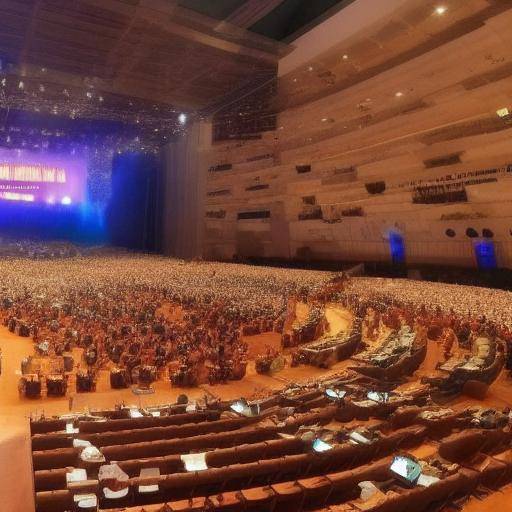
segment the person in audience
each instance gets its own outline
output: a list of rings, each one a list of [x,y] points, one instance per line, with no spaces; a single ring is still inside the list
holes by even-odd
[[[466,286],[398,279],[342,278],[334,273],[206,262],[186,262],[161,257],[113,252],[109,250],[85,250],[47,251],[41,246],[38,251],[45,256],[35,261],[30,258],[31,249],[23,248],[13,257],[1,259],[0,317],[6,326],[22,335],[27,331],[33,338],[38,352],[53,358],[63,356],[75,347],[83,348],[83,360],[76,363],[95,373],[100,369],[123,368],[132,382],[145,366],[162,375],[168,374],[178,383],[223,382],[244,376],[248,348],[243,335],[272,331],[283,332],[290,305],[298,300],[310,302],[321,313],[325,301],[337,301],[360,318],[365,318],[368,337],[377,339],[382,326],[399,331],[403,325],[421,327],[429,336],[442,336],[445,356],[450,357],[458,332],[469,347],[476,336],[501,337],[510,345],[512,324],[511,292]]]

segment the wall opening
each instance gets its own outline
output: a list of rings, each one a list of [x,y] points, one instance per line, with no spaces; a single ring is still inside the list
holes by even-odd
[[[489,270],[496,269],[497,267],[496,255],[495,251],[494,242],[487,240],[482,240],[475,243],[474,246],[475,257],[476,257],[478,268],[481,270]]]
[[[405,264],[405,259],[406,255],[405,250],[405,245],[403,237],[398,233],[389,233],[389,242],[391,258],[394,265],[400,265]]]

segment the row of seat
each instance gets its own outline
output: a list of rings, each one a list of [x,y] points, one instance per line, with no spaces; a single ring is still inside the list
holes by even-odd
[[[116,431],[112,432],[71,434],[65,433],[54,433],[45,435],[37,434],[32,437],[32,449],[37,452],[58,447],[68,447],[73,445],[73,439],[77,437],[82,440],[88,441],[94,446],[99,447],[152,441],[162,439],[184,438],[203,434],[237,430],[255,423],[259,420],[252,418],[231,418],[212,421],[204,421],[184,424]]]
[[[48,433],[61,431],[65,429],[66,425],[70,420],[66,418],[48,418],[46,419],[32,420],[30,423],[30,427],[31,435]],[[107,423],[112,420],[123,419],[136,420],[139,418],[130,418],[130,408],[125,408],[121,409],[111,409],[91,412],[95,417],[104,418]],[[173,404],[157,408],[163,417],[178,414],[184,414],[187,408],[187,404]],[[87,421],[84,416],[83,421]]]
[[[295,479],[278,483],[274,482],[267,486],[253,487],[248,487],[239,491],[220,491],[224,497],[239,494],[238,506],[242,503],[259,511],[267,510],[264,503],[268,506],[272,502],[272,510],[286,512],[298,510],[299,504],[304,508],[318,504],[318,495],[322,492],[325,496],[323,502],[328,496],[345,498],[357,496],[354,492],[359,482],[365,480],[381,480],[389,477],[389,466],[392,459],[389,457],[372,464],[341,472],[318,477]],[[38,493],[38,512],[56,512],[60,506],[63,511],[71,502],[71,495],[65,491],[56,491],[48,493]],[[188,498],[184,500],[173,500],[166,505],[172,510],[205,510],[197,507],[201,503],[203,507],[207,499],[200,496],[195,498]],[[150,510],[151,505],[145,505],[131,508],[127,510],[140,512]],[[224,499],[219,507],[229,504],[233,499]],[[152,506],[157,510],[163,510],[164,504],[157,504]],[[209,500],[214,503],[215,496]],[[117,507],[118,511],[125,510]],[[236,510],[243,510],[240,506]]]
[[[134,488],[143,485],[158,484],[164,495],[168,498],[208,495],[217,489],[230,490],[237,490],[258,482],[262,485],[271,482],[285,481],[294,478],[324,474],[330,471],[354,467],[404,448],[418,445],[424,438],[426,430],[422,427],[409,427],[384,436],[371,445],[346,443],[323,453],[305,453],[280,457],[272,459],[260,459],[259,461],[242,464],[234,464],[218,468],[212,468],[198,472],[178,473],[167,475],[163,475],[155,479],[135,478],[130,479],[130,486]]]
[[[167,512],[171,511],[192,512],[203,510],[211,510],[227,512],[275,512],[311,510],[333,503],[338,504],[357,499],[359,494],[358,484],[363,481],[386,482],[393,478],[390,468],[392,457],[387,457],[376,462],[350,470],[313,477],[232,491],[224,491],[212,496],[202,496],[181,500],[176,500],[150,505],[111,509],[107,512]],[[393,486],[393,492],[386,495],[386,499],[364,509],[369,512],[423,512],[435,503],[441,503],[468,495],[480,484],[491,489],[498,489],[512,480],[512,450],[507,450],[490,457],[480,453],[475,457],[473,445],[464,445],[467,433],[457,433],[445,445],[454,445],[453,440],[459,440],[455,444],[458,448],[457,458],[462,459],[464,464],[456,473],[444,477],[429,487],[404,488],[398,485]],[[499,432],[490,431],[493,438],[499,438]],[[475,432],[475,437],[481,438],[482,432]],[[349,508],[355,512],[358,508]]]
[[[278,431],[293,434],[298,429],[300,425],[325,424],[332,420],[335,412],[335,408],[326,408],[318,413],[308,413],[300,415],[282,426],[271,425],[263,427],[251,428],[243,428],[255,424],[252,419],[219,420],[200,424],[199,431],[206,429],[207,433],[193,435],[197,430],[194,425],[178,427],[182,429],[179,434],[189,434],[188,436],[126,444],[115,444],[108,446],[101,442],[101,450],[107,460],[123,461],[133,459],[164,456],[187,453],[194,451],[204,451],[208,449],[229,447],[241,444],[259,442],[277,438]],[[35,471],[79,465],[79,449],[66,447],[44,450],[33,451],[33,465]],[[226,420],[231,428],[224,428]],[[66,435],[70,440],[72,445],[72,436]],[[90,443],[96,446],[93,439]],[[91,440],[85,435],[85,440]]]
[[[206,410],[202,411],[195,411],[156,417],[152,416],[148,416],[136,418],[116,419],[112,419],[105,421],[79,421],[78,428],[80,433],[97,433],[144,429],[155,427],[161,427],[218,420],[220,419],[221,411],[215,410]]]
[[[120,430],[130,430],[140,428],[148,428],[154,426],[162,426],[181,423],[181,418],[174,422],[166,419],[178,415],[182,415],[183,423],[193,423],[192,415],[205,413],[205,411],[191,412],[186,413],[187,404],[174,404],[159,408],[161,416],[157,417],[131,418],[129,409],[93,411],[94,416],[105,418],[105,421],[93,421],[84,419],[80,421],[80,432],[92,433],[97,432],[110,432]],[[317,405],[316,400],[323,397],[322,389],[315,388],[304,392],[296,396],[291,396],[275,394],[259,401],[261,412],[277,407],[286,407],[300,404],[302,410],[308,410]],[[49,419],[35,420],[30,422],[31,435],[63,432],[70,419],[50,418]],[[222,412],[230,409],[231,401],[222,401],[210,405],[207,414],[220,416]],[[323,398],[319,405],[323,405],[327,402]]]
[[[251,444],[244,444],[229,448],[222,448],[207,452],[205,456],[205,460],[208,467],[221,467],[236,463],[245,463],[252,462],[262,459],[270,459],[304,452],[305,443],[298,438],[288,438],[259,442]],[[158,468],[161,474],[169,474],[185,472],[185,466],[180,454],[167,456],[130,460],[118,462],[118,466],[130,477],[138,476],[142,468]],[[57,468],[59,469],[39,470],[34,472],[35,490],[40,491],[58,490],[66,488],[66,478],[67,468]]]
[[[221,491],[235,491],[253,486],[263,485],[325,474],[330,471],[354,467],[372,459],[421,442],[425,433],[424,427],[408,427],[384,437],[371,446],[347,444],[342,445],[322,454],[304,453],[293,455],[286,455],[272,459],[265,459],[255,462],[237,463],[217,468],[211,468],[200,472],[172,473],[153,478],[130,478],[129,483],[131,491],[130,500],[143,501],[146,497],[141,497],[137,492],[138,487],[158,484],[159,492],[157,496],[151,496],[151,502],[158,500],[174,500],[178,498],[184,499],[196,496],[207,496]],[[57,511],[64,496],[60,491],[37,492],[37,507],[39,512],[49,507]],[[118,504],[118,502],[104,499],[100,502],[103,509]],[[50,475],[43,481],[50,482]],[[58,477],[53,475],[52,477],[57,481]],[[51,500],[55,500],[54,507]]]

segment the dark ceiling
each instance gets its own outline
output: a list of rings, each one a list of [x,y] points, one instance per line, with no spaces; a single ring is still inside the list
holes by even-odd
[[[0,130],[9,141],[14,138],[5,131],[19,118],[13,112],[29,112],[35,116],[62,117],[64,126],[75,120],[86,119],[137,125],[147,139],[162,143],[185,128],[179,116],[187,114],[189,118],[217,111],[235,98],[238,92],[274,81],[279,58],[291,50],[288,41],[354,0],[0,0]]]
[[[352,3],[355,0],[213,0],[178,0],[179,5],[218,20],[225,20],[248,29],[253,32],[278,41],[289,42],[319,23],[328,16]]]

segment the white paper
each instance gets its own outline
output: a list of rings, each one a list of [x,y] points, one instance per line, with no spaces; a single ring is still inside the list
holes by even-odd
[[[208,469],[205,458],[206,453],[195,453],[191,454],[185,454],[180,457],[183,462],[185,466],[186,471],[192,472],[195,471],[200,471]]]
[[[78,439],[74,439],[73,442],[73,446],[74,448],[78,448],[83,447],[83,448],[90,447],[91,445],[90,441]]]
[[[438,482],[439,482],[440,479],[434,476],[427,475],[423,474],[421,474],[417,482],[418,486],[428,487]]]
[[[72,472],[66,473],[66,480],[69,485],[69,483],[85,481],[87,480],[87,473],[85,469],[78,468],[74,468]]]

